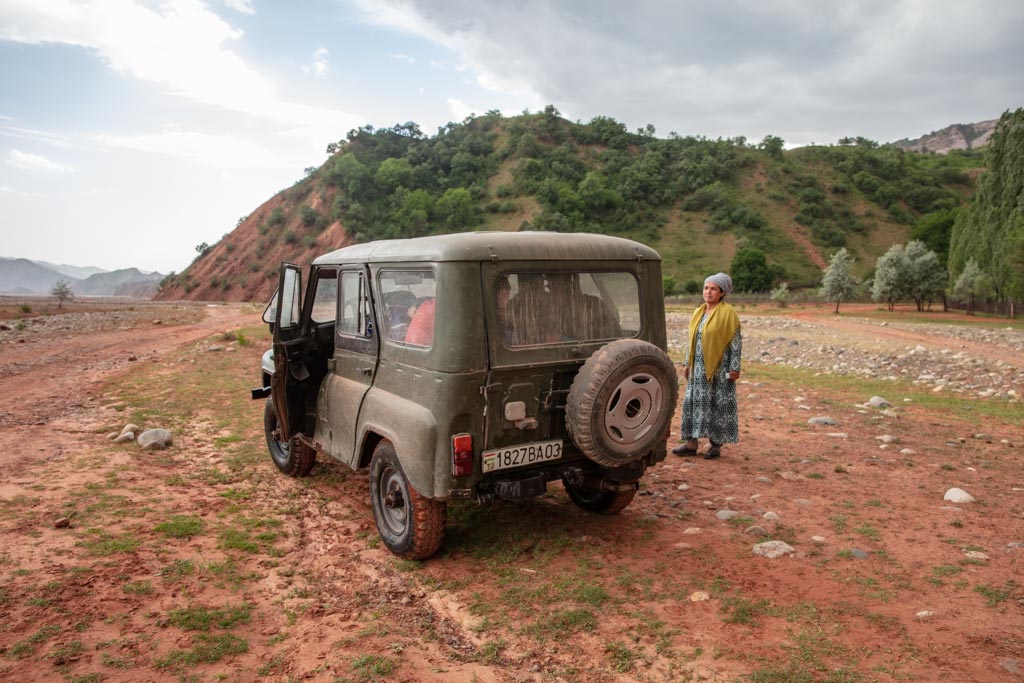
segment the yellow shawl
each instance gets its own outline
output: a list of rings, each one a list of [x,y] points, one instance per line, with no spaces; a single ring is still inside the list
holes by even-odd
[[[702,343],[703,355],[707,378],[711,382],[727,348],[740,327],[739,319],[734,309],[728,304],[721,302],[711,311],[702,333]],[[695,351],[697,331],[706,308],[706,303],[698,307],[692,315],[689,327],[687,365],[692,367]]]

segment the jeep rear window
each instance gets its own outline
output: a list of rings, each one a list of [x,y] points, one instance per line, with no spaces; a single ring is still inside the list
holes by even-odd
[[[642,324],[638,281],[632,274],[623,272],[554,272],[550,273],[508,273],[498,278],[494,285],[499,332],[504,343],[512,347],[633,337],[639,334]]]
[[[383,305],[383,322],[386,336],[390,341],[421,347],[432,347],[436,302],[436,281],[433,271],[417,270],[381,270],[378,276]]]

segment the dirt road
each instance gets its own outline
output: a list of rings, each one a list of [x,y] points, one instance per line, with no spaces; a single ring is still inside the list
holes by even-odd
[[[110,319],[48,321],[0,334],[0,679],[27,681],[253,681],[788,681],[1019,680],[1024,669],[1024,444],[1019,403],[937,395],[908,383],[878,382],[867,387],[892,401],[891,409],[866,408],[865,384],[747,361],[741,381],[741,444],[728,446],[720,462],[672,457],[651,471],[634,503],[614,518],[583,513],[555,486],[531,506],[452,504],[442,553],[426,563],[399,562],[379,545],[369,508],[366,475],[319,462],[306,480],[285,478],[272,467],[262,444],[261,405],[245,398],[267,338],[249,344],[221,339],[222,332],[258,324],[256,307],[215,306],[122,311]],[[850,349],[879,343],[946,346],[960,342],[928,328],[833,320],[824,309],[793,313],[829,337],[837,327]],[[128,422],[171,428],[175,443],[166,451],[149,453],[105,438]],[[970,340],[972,353],[1014,364],[1021,359],[998,345]],[[791,549],[775,560],[753,554],[755,543],[783,540]],[[952,486],[967,490],[977,502],[957,505],[942,499]],[[834,418],[834,426],[808,425],[815,415]]]

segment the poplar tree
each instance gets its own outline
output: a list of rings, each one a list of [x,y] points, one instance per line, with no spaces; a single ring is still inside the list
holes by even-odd
[[[852,299],[858,288],[858,283],[851,271],[854,260],[845,247],[838,250],[831,258],[829,266],[823,272],[822,284],[819,295],[828,301],[835,301],[836,305],[835,311],[838,315],[840,302]]]

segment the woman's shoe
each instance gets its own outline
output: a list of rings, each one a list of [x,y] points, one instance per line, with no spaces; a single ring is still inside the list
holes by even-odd
[[[694,446],[690,446],[684,443],[672,449],[672,454],[679,456],[695,456],[697,453],[697,448]]]
[[[720,450],[720,446],[716,445],[712,445],[703,455],[704,459],[716,459],[720,458],[721,454]]]

